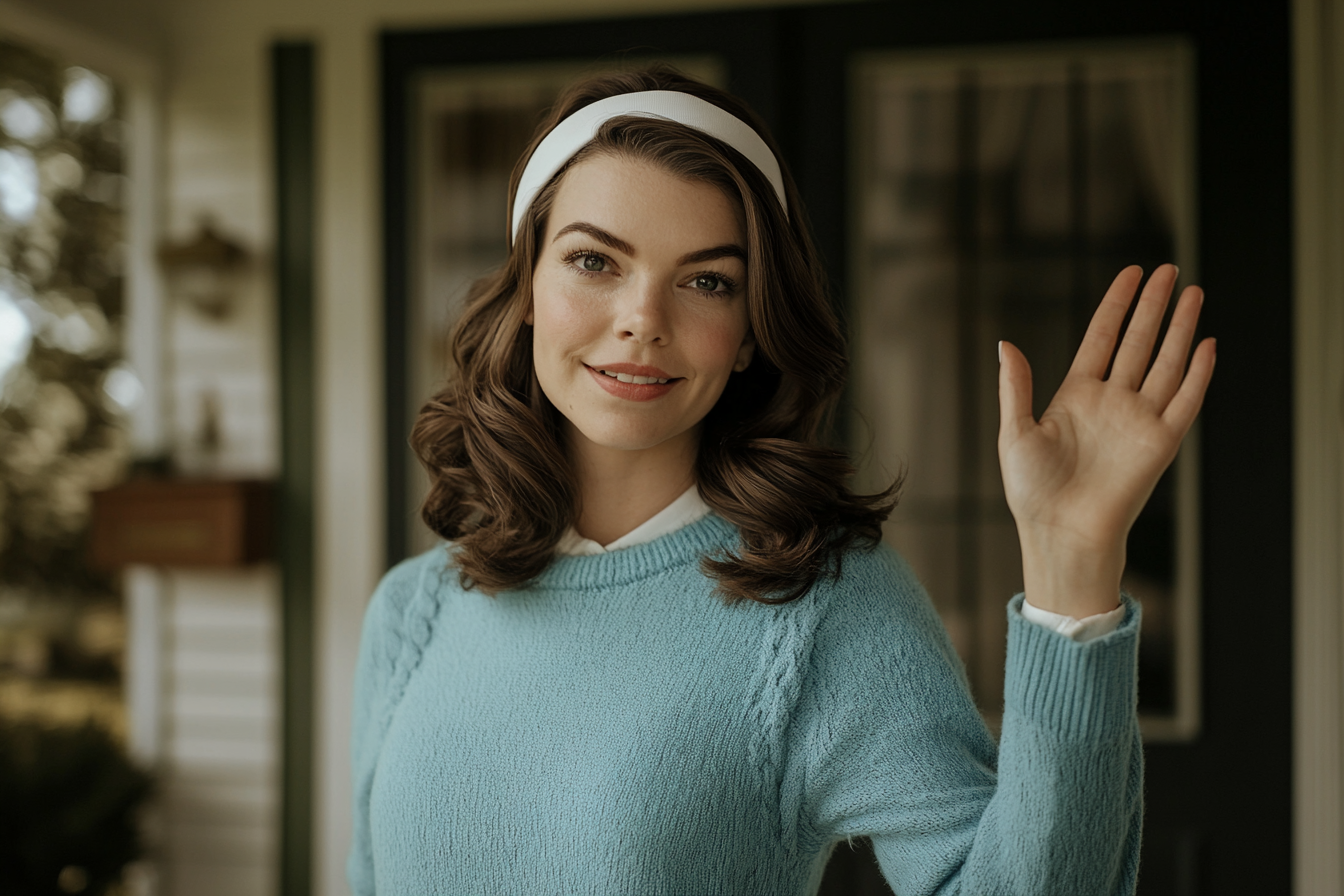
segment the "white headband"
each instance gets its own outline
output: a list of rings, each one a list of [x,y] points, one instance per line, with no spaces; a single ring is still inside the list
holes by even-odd
[[[560,122],[540,143],[525,167],[513,204],[511,234],[515,241],[524,214],[542,188],[580,149],[593,139],[606,121],[621,116],[633,116],[671,120],[686,125],[718,139],[736,150],[756,166],[771,183],[787,216],[787,204],[779,163],[765,142],[750,126],[718,106],[688,94],[672,91],[645,91],[610,97],[585,106]]]

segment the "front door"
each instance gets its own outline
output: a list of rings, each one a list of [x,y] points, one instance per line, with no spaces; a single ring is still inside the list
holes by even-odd
[[[908,464],[910,486],[887,531],[924,577],[970,669],[977,696],[991,723],[1001,694],[1002,604],[1020,584],[1012,529],[997,488],[991,360],[996,339],[1014,339],[1038,365],[1038,396],[1059,374],[1104,283],[1125,264],[1174,260],[1208,291],[1203,330],[1218,337],[1220,364],[1197,430],[1131,538],[1128,587],[1146,602],[1141,688],[1147,768],[1142,894],[1290,893],[1290,554],[1290,194],[1288,6],[1263,3],[1257,14],[1187,1],[993,4],[954,1],[936,4],[861,3],[481,29],[384,33],[382,44],[386,245],[389,566],[414,550],[419,483],[406,441],[415,407],[440,371],[433,348],[451,319],[453,291],[502,247],[501,164],[509,165],[557,77],[634,57],[670,59],[744,97],[772,126],[796,175],[854,341],[853,389],[843,427],[873,481]],[[882,893],[886,888],[863,846],[836,850],[823,893]],[[471,213],[470,185],[493,179],[498,207]],[[461,213],[449,222],[424,208],[431,191]],[[463,143],[468,122],[500,138]],[[501,243],[481,250],[473,227]]]

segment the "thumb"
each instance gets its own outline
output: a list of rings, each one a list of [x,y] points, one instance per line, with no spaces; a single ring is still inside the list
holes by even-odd
[[[1000,363],[999,374],[1000,440],[1008,439],[1013,440],[1030,430],[1036,424],[1032,412],[1032,376],[1030,366],[1024,354],[1008,341],[1000,341],[999,346]]]

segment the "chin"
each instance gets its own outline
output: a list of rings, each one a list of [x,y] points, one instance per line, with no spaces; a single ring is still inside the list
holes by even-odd
[[[656,447],[680,435],[681,431],[670,430],[666,425],[666,421],[660,421],[662,425],[640,425],[628,419],[618,420],[598,420],[582,425],[575,425],[578,434],[595,445],[612,450],[639,451]]]
[[[616,432],[597,430],[589,432],[580,430],[584,437],[596,445],[613,450],[636,451],[645,450],[656,447],[666,441],[669,436],[665,433],[657,434],[623,431]]]

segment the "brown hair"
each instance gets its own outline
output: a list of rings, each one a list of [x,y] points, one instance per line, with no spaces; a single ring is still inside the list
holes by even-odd
[[[677,176],[714,184],[743,207],[747,227],[747,306],[757,349],[750,367],[733,376],[703,424],[695,472],[701,496],[718,514],[739,527],[741,543],[736,551],[702,559],[703,568],[726,599],[781,603],[801,597],[824,573],[839,574],[842,553],[856,542],[875,546],[894,503],[899,481],[877,495],[853,495],[845,484],[853,472],[845,453],[823,443],[847,373],[845,344],[792,177],[783,170],[789,212],[786,217],[766,176],[732,148],[688,126],[660,119],[626,116],[613,119],[542,189],[526,212],[507,260],[499,270],[476,283],[450,341],[455,368],[448,384],[421,409],[410,440],[432,483],[421,514],[429,528],[456,544],[454,556],[463,585],[492,593],[526,584],[550,564],[559,538],[575,518],[576,488],[560,434],[559,413],[544,396],[533,370],[532,341],[524,320],[530,305],[532,272],[550,208],[567,167],[595,154],[613,154],[655,163]],[[561,96],[511,174],[510,204],[527,160],[545,135],[572,112],[605,97],[646,90],[676,90],[712,102],[754,127],[779,159],[778,147],[756,116],[734,97],[664,66],[599,76],[577,83]]]

